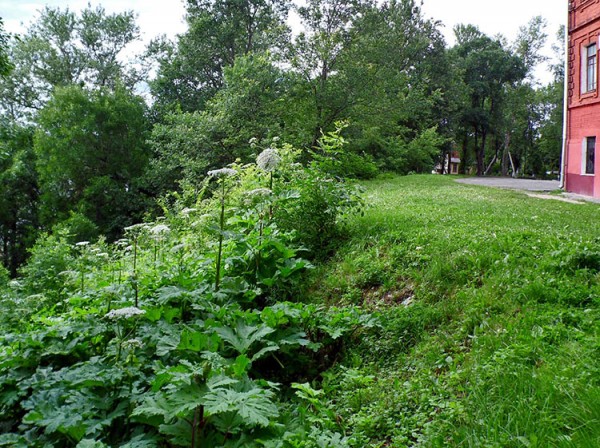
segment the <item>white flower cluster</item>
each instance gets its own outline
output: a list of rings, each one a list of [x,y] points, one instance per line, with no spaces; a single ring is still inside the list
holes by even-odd
[[[229,177],[237,175],[237,171],[233,169],[229,168],[220,168],[222,169],[212,170],[207,173],[208,177],[221,178]]]
[[[168,233],[170,232],[170,228],[167,225],[163,224],[158,224],[150,229],[150,233],[155,234]]]
[[[152,238],[157,239],[161,239],[161,238],[166,236],[170,233],[170,229],[167,225],[163,224],[158,224],[151,228],[150,231]]]
[[[273,193],[270,189],[266,188],[256,188],[258,189],[251,190],[247,192],[246,193],[247,196],[252,197],[264,197],[269,196]]]
[[[282,160],[276,149],[272,148],[267,148],[258,155],[256,162],[258,167],[263,170],[267,172],[273,172],[278,167]]]
[[[135,338],[123,342],[123,347],[129,349],[141,348],[143,345],[142,340]]]
[[[245,192],[245,196],[244,203],[249,206],[258,203],[262,202],[266,199],[272,195],[272,190],[265,188],[259,188]]]
[[[108,319],[113,320],[128,319],[135,316],[143,315],[147,312],[144,310],[142,310],[136,307],[125,307],[127,308],[116,309],[109,311],[104,317]]]
[[[195,208],[187,208],[187,207],[182,210],[181,209],[181,214],[187,217],[189,217],[190,214],[197,212],[197,209]]]
[[[135,224],[124,228],[125,231],[128,232],[142,232],[140,231],[145,230],[148,228],[147,224],[143,223],[138,223],[140,224]]]
[[[174,246],[169,250],[173,253],[176,253],[185,249],[186,245],[184,244],[179,244]]]

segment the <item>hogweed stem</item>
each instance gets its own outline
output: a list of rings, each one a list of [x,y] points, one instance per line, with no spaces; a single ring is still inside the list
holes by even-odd
[[[215,290],[217,291],[219,290],[221,275],[222,248],[223,242],[224,223],[225,205],[225,183],[223,180],[222,185],[221,207],[220,216],[220,223],[219,230],[220,228],[219,237],[219,242],[217,256],[216,267]]]
[[[223,245],[225,221],[224,219],[225,211],[225,204],[226,188],[225,181],[227,177],[235,176],[238,172],[231,168],[221,168],[221,169],[209,171],[208,176],[212,178],[220,179],[222,188],[221,193],[221,206],[219,226],[219,241],[216,264],[215,286],[215,290],[218,291],[220,286],[221,276],[222,249]]]

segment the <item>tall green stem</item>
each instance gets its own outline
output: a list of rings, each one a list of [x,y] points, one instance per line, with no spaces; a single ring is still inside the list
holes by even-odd
[[[223,179],[222,184],[221,209],[220,218],[220,224],[219,241],[217,257],[216,266],[215,289],[217,292],[219,289],[221,277],[221,269],[222,249],[223,239],[224,225],[225,203],[225,183]]]
[[[271,202],[269,205],[269,220],[272,220],[273,214],[273,207]],[[273,173],[271,170],[270,175],[270,184],[269,188],[271,191],[272,193],[273,189]]]
[[[139,298],[137,279],[137,237],[138,236],[134,237],[134,249],[133,270],[133,284],[135,296],[135,306],[138,307],[138,296]]]

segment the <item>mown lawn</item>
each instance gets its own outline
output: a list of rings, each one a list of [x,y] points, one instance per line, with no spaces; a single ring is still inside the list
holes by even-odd
[[[357,446],[574,447],[600,447],[600,207],[596,204],[575,204],[531,198],[522,193],[457,184],[449,177],[433,176],[387,177],[365,183],[367,204],[364,216],[348,220],[348,237],[334,258],[314,272],[309,297],[333,305],[360,305],[381,318],[378,329],[358,334],[354,344],[346,347],[342,361],[323,375],[323,386],[331,408]]]

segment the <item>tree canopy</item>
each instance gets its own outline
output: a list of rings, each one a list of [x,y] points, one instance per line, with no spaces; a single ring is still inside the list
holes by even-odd
[[[304,165],[321,156],[336,160],[328,165],[334,175],[367,178],[381,171],[426,173],[441,168],[451,155],[460,152],[463,173],[544,176],[558,170],[562,113],[562,67],[555,63],[556,79],[547,87],[536,84],[533,72],[545,60],[539,53],[547,38],[545,21],[539,16],[524,25],[513,43],[500,36],[490,37],[468,23],[456,27],[456,44],[449,48],[442,35],[440,22],[425,16],[417,0],[345,0],[307,1],[298,6],[287,0],[186,0],[187,30],[171,41],[163,37],[151,42],[142,54],[131,54],[131,44],[140,41],[140,30],[134,12],[108,13],[100,6],[84,8],[81,12],[49,7],[43,8],[22,37],[11,38],[0,25],[0,114],[3,137],[0,172],[3,187],[15,201],[0,201],[2,259],[13,275],[39,233],[57,231],[91,239],[103,234],[113,239],[145,213],[153,215],[175,196],[201,190],[207,172],[234,163],[250,163],[259,151],[278,142],[297,147]],[[341,128],[345,149],[330,155],[317,141]],[[293,33],[287,23],[291,12],[300,20]]]
[[[0,77],[7,77],[11,71],[13,67],[9,57],[8,50],[9,38],[9,34],[4,31],[4,27],[2,18],[0,16]]]
[[[143,173],[148,157],[145,144],[147,126],[144,101],[121,88],[111,91],[104,88],[92,91],[74,85],[56,88],[51,99],[37,116],[38,127],[34,141],[42,200],[42,221],[50,226],[68,217],[70,211],[80,212],[99,226],[103,233],[114,237],[120,233],[122,228],[131,223],[131,214],[136,204],[136,178]]]
[[[116,14],[108,14],[100,5],[95,8],[89,7],[78,14],[67,9],[46,7],[40,11],[38,19],[31,24],[26,34],[13,42],[9,50],[14,67],[13,73],[0,84],[0,94],[4,99],[1,107],[3,111],[17,118],[26,113],[40,110],[49,99],[54,88],[75,85],[85,86],[90,88],[111,87],[121,84],[131,88],[145,76],[131,59],[124,63],[123,53],[129,44],[139,39],[140,33],[132,11]]]

